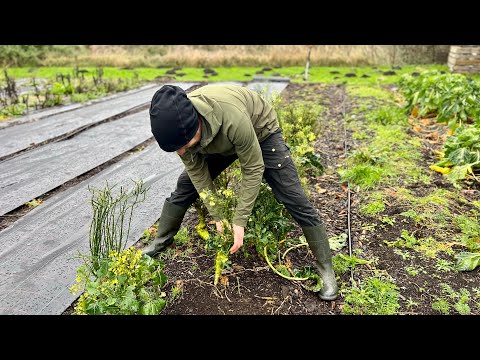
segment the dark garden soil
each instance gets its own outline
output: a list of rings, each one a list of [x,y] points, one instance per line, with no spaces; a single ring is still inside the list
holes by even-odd
[[[308,177],[309,196],[325,224],[329,235],[348,234],[348,195],[350,190],[350,200],[351,245],[332,253],[349,255],[350,251],[362,250],[357,257],[371,260],[376,259],[375,263],[358,268],[354,273],[336,274],[340,289],[352,287],[352,274],[357,282],[370,275],[373,268],[386,272],[392,277],[400,293],[398,314],[440,314],[431,307],[436,296],[446,297],[441,291],[441,283],[448,283],[456,292],[463,288],[480,288],[479,269],[469,272],[443,271],[436,268],[436,261],[442,257],[451,261],[447,256],[439,255],[434,259],[430,259],[414,251],[409,251],[406,261],[393,247],[386,246],[384,241],[395,241],[401,234],[397,223],[391,226],[359,214],[359,197],[354,189],[348,189],[346,184],[341,182],[336,169],[345,162],[345,142],[350,152],[353,143],[350,131],[345,130],[342,110],[349,112],[355,104],[355,99],[348,99],[344,87],[335,85],[307,84],[290,83],[281,95],[286,103],[309,100],[321,105],[326,109],[320,120],[319,135],[315,144],[315,151],[320,154],[325,171],[323,175]],[[264,259],[257,254],[253,246],[246,244],[230,258],[232,266],[223,272],[219,283],[214,287],[214,255],[206,252],[203,241],[194,230],[198,222],[196,211],[192,208],[186,214],[183,225],[190,229],[191,241],[186,244],[174,244],[158,257],[165,263],[164,272],[169,278],[164,290],[169,295],[174,288],[181,290],[173,301],[169,301],[160,315],[340,315],[346,300],[341,291],[336,301],[323,301],[313,292],[305,289],[300,282],[288,280],[274,273]],[[429,186],[414,184],[405,187],[417,196],[442,188],[452,191],[460,191],[468,200],[480,200],[479,188],[457,190],[439,174],[435,173],[433,182]],[[430,141],[434,130],[424,126],[422,132],[412,131],[412,135],[422,137],[424,160],[420,165],[429,171],[428,167],[432,162],[432,150],[441,148],[441,142]],[[313,263],[313,256],[305,246],[289,252],[289,260],[293,268],[299,268]],[[394,193],[388,200],[384,215],[394,217],[407,209],[395,203]],[[417,225],[412,220],[401,223],[401,228],[420,237],[426,237],[425,228]],[[459,203],[455,209],[460,213],[469,211],[471,205]],[[422,270],[415,276],[408,275],[404,269],[408,266]],[[290,236],[298,238],[301,234],[301,228],[296,224]],[[366,231],[365,224],[377,222],[375,231]],[[480,306],[471,306],[471,314],[480,314]],[[144,246],[139,240],[135,246],[140,249]],[[435,128],[436,134],[443,129]],[[72,306],[65,313],[71,313]]]

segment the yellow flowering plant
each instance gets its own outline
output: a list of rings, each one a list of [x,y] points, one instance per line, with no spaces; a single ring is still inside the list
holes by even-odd
[[[323,174],[324,170],[320,157],[314,150],[312,145],[317,138],[316,124],[320,115],[315,107],[304,105],[302,106],[288,106],[279,108],[277,111],[282,132],[286,142],[289,147],[300,176],[302,178],[307,170],[312,171],[314,176]]]
[[[91,315],[102,314],[110,314],[131,315],[135,314],[148,315],[160,314],[166,304],[166,293],[161,290],[168,279],[163,272],[164,263],[141,253],[141,250],[137,250],[132,247],[119,252],[111,250],[108,258],[103,260],[99,268],[92,273],[88,267],[84,265],[78,268],[76,282],[69,290],[74,294],[84,289],[75,307],[74,314],[87,314]]]
[[[92,193],[91,201],[93,213],[93,217],[90,227],[89,237],[90,253],[86,255],[79,255],[85,263],[77,269],[77,282],[69,289],[73,294],[83,291],[75,307],[74,314],[159,314],[166,304],[165,295],[161,290],[166,281],[166,277],[163,272],[163,263],[146,255],[142,256],[141,250],[136,250],[132,248],[125,249],[130,229],[131,221],[134,209],[141,202],[145,200],[147,190],[143,185],[143,181],[137,181],[131,190],[106,184],[104,188],[100,189],[88,188]]]

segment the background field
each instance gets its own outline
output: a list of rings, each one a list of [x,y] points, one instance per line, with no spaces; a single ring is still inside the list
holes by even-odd
[[[84,66],[143,67],[174,66],[205,67],[222,66],[305,66],[305,62],[309,49],[311,49],[310,60],[312,66],[341,66],[427,64],[439,63],[446,64],[450,45],[282,45],[45,45],[41,46],[21,45],[0,46],[0,65],[12,67],[25,66],[69,66],[73,65]]]

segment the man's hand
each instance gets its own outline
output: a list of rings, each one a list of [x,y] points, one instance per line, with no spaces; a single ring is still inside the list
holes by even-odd
[[[230,250],[230,254],[232,254],[236,252],[243,244],[244,234],[244,227],[236,225],[233,225],[234,243]]]
[[[221,221],[217,221],[216,223],[215,221],[217,231],[218,233],[223,234],[224,230],[223,226],[223,222]]]

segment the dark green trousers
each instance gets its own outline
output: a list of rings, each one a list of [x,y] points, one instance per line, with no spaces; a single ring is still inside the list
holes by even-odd
[[[281,131],[278,131],[260,143],[265,166],[265,170],[263,176],[271,188],[277,200],[284,205],[296,222],[301,226],[316,226],[321,224],[320,218],[303,191],[296,167],[291,157],[290,151],[282,135]],[[176,188],[167,200],[172,203],[187,209],[199,196],[185,169],[182,174],[178,177]],[[226,156],[214,154],[208,154],[206,159],[212,180],[214,179],[225,169],[237,159],[237,155]]]

